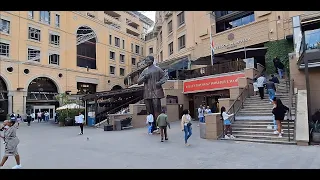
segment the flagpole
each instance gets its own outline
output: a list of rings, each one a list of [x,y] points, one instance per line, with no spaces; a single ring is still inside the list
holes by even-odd
[[[214,50],[212,36],[212,32],[211,31],[212,27],[210,25],[210,44],[211,58],[211,65],[213,65],[214,57]]]

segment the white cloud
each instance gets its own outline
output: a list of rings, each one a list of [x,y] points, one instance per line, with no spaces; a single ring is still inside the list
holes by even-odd
[[[149,18],[155,22],[155,17],[156,11],[138,11]]]

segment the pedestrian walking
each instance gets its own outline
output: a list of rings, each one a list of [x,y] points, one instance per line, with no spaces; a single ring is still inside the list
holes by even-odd
[[[4,155],[0,164],[0,168],[2,168],[5,163],[8,159],[9,156],[14,156],[16,161],[17,166],[12,167],[12,169],[19,169],[22,167],[20,163],[20,158],[17,147],[19,143],[20,142],[18,137],[16,135],[16,128],[14,125],[15,121],[11,121],[11,120],[9,121],[5,121],[4,126],[8,126],[8,129],[4,130],[4,136],[0,136],[5,142],[5,155]]]
[[[79,113],[78,119],[77,123],[78,123],[80,127],[80,131],[79,135],[83,135],[83,131],[84,121],[84,116],[80,111]]]
[[[199,125],[199,124],[204,122],[204,113],[205,111],[204,106],[200,105],[198,109],[198,116],[199,120],[198,127]]]
[[[230,114],[230,115],[226,113],[226,109],[223,105],[221,108],[221,118],[223,119],[224,127],[225,127],[224,131],[225,135],[224,138],[227,139],[232,139],[236,138],[232,135],[232,129],[231,124],[230,117],[234,115],[235,114]]]
[[[39,112],[37,114],[38,123],[40,123],[41,122],[42,114],[39,110]]]
[[[153,126],[154,118],[152,114],[149,114],[146,118],[146,123],[148,127],[148,134],[151,135],[152,134],[152,130]]]
[[[183,132],[184,130],[184,133],[185,145],[188,146],[191,144],[188,144],[188,139],[191,137],[192,133],[192,126],[190,112],[188,109],[186,109],[183,111],[183,115],[181,119],[181,127]]]
[[[22,116],[21,118],[20,114],[17,114],[16,121],[17,125],[17,129],[18,129],[21,121],[22,121]]]
[[[266,84],[266,88],[269,96],[270,104],[273,102],[273,97],[274,99],[275,95],[276,90],[275,85],[273,81],[269,80]]]
[[[166,115],[164,110],[162,110],[161,114],[157,117],[156,124],[159,127],[160,131],[161,138],[161,142],[163,142],[163,139],[168,140],[167,129],[168,126],[170,130],[170,124],[168,120],[168,116]]]
[[[27,120],[27,125],[30,126],[32,119],[32,115],[31,117],[30,113],[28,113],[26,118]]]
[[[285,115],[289,109],[287,106],[283,105],[282,101],[279,99],[277,99],[276,102],[276,106],[272,111],[273,115],[274,114],[277,126],[277,130],[273,132],[275,133],[273,134],[277,134],[280,136],[278,137],[282,137],[283,132],[282,129],[282,122],[284,119]]]
[[[257,84],[259,92],[259,93],[261,100],[264,99],[264,86],[266,79],[264,76],[265,75],[261,75],[257,80]]]

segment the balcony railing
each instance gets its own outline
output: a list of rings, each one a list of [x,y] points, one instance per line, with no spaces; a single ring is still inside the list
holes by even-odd
[[[311,30],[303,32],[303,36],[302,34],[300,44],[299,57],[300,57],[308,50],[316,49],[320,49],[320,29],[314,29],[316,30]],[[299,60],[298,64],[299,64],[303,63],[301,58],[299,58]]]
[[[225,73],[234,72],[244,70],[246,66],[245,62],[241,61],[231,61],[229,62],[228,62],[212,65],[201,68],[196,69],[192,70],[177,70],[173,72],[170,72],[169,77],[170,80],[182,80],[207,76]],[[176,77],[173,76],[175,75]]]

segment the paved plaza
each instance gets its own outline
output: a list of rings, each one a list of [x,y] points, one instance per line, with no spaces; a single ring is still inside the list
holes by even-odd
[[[193,130],[193,135],[190,139],[191,146],[185,148],[183,140],[183,133],[180,129],[179,123],[172,123],[172,127],[169,131],[169,141],[161,143],[159,135],[147,135],[147,129],[143,128],[120,131],[104,132],[103,129],[89,128],[85,128],[83,136],[77,135],[79,131],[78,127],[59,127],[53,124],[35,122],[29,127],[24,124],[18,129],[18,135],[20,139],[19,149],[22,165],[24,169],[40,169],[51,168],[49,169],[70,168],[80,169],[99,168],[105,169],[116,168],[167,168],[171,169],[182,168],[320,168],[320,155],[317,153],[320,147],[316,146],[303,147],[292,145],[285,145],[263,144],[242,142],[224,141],[211,141],[200,139],[199,134],[199,128],[194,125]],[[10,168],[15,165],[14,158],[10,158],[3,168]],[[3,150],[4,146],[1,142],[1,157],[3,154]]]

